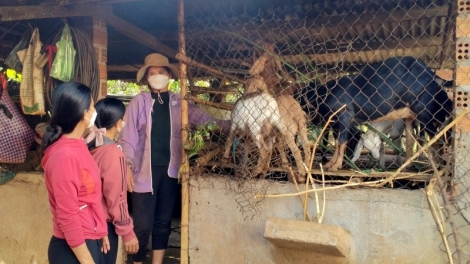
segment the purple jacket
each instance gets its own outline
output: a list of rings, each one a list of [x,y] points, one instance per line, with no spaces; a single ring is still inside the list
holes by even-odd
[[[127,163],[132,166],[134,178],[134,191],[139,193],[152,192],[151,162],[150,143],[152,124],[152,113],[154,100],[149,92],[145,92],[137,95],[132,99],[126,110],[126,124],[120,134],[119,142],[126,157]],[[182,163],[182,144],[181,103],[180,95],[169,92],[170,102],[171,131],[170,146],[171,157],[168,171],[168,175],[173,178],[177,178],[180,167]],[[197,126],[216,120],[222,131],[229,131],[230,121],[220,121],[215,119],[199,108],[192,102],[188,102],[189,124]]]

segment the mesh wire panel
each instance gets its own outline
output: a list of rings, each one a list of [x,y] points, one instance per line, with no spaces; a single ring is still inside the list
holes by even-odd
[[[459,61],[468,59],[469,42],[458,40],[457,16],[466,10],[467,2],[436,0],[408,1],[295,1],[291,4],[277,1],[254,2],[221,0],[216,1],[187,1],[185,15],[186,56],[190,59],[188,66],[189,93],[187,99],[197,104],[199,108],[219,119],[232,121],[230,127],[221,122],[218,130],[205,140],[205,146],[191,159],[192,175],[200,175],[195,184],[203,182],[207,173],[236,179],[236,200],[245,216],[250,217],[259,214],[259,200],[253,200],[254,194],[266,193],[270,185],[257,190],[248,182],[258,179],[304,181],[309,170],[317,183],[322,181],[319,163],[325,165],[325,182],[332,184],[362,183],[369,186],[416,189],[425,187],[435,175],[441,175],[448,197],[456,220],[462,247],[469,247],[469,219],[468,160],[460,148],[465,148],[465,133],[461,134],[449,125],[462,108],[467,107],[467,91],[460,91],[454,77],[460,66]],[[197,119],[197,113],[189,111],[190,122]],[[428,144],[437,133],[439,137],[429,148]]]

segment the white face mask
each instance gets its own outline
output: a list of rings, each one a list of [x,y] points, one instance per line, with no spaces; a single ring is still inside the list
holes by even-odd
[[[158,75],[151,75],[148,79],[149,84],[151,88],[155,89],[160,90],[166,87],[169,81],[169,77],[166,75],[160,74],[156,74]]]
[[[126,123],[124,122],[126,121],[121,121],[122,126],[120,127],[122,128],[117,128],[117,132],[120,133],[124,127]]]
[[[95,121],[97,117],[97,113],[96,111],[92,113],[92,116],[89,120],[90,122],[87,128],[92,128],[94,125]],[[89,112],[91,111],[86,110]]]

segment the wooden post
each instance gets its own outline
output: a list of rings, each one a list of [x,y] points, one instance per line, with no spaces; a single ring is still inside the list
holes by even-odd
[[[443,39],[442,41],[440,59],[439,65],[439,69],[442,70],[445,68],[445,63],[449,56],[448,57],[448,52],[450,52],[450,45],[453,40],[456,26],[455,23],[455,16],[456,12],[455,8],[456,4],[452,1],[450,1],[449,4],[447,17],[445,26]]]
[[[183,146],[183,158],[179,176],[182,187],[182,203],[181,226],[181,249],[180,264],[189,264],[189,189],[189,163],[188,156]],[[184,146],[188,136],[187,130],[185,129],[188,125],[188,101],[185,99],[187,91],[187,66],[185,62],[180,61],[179,74],[181,86],[180,95],[181,93],[182,121],[182,141]],[[184,21],[184,0],[178,0],[178,26],[179,48],[179,54],[186,56]]]

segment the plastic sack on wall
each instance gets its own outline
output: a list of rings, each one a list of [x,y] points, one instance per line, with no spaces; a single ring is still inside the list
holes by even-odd
[[[75,65],[75,59],[76,51],[74,48],[72,37],[68,24],[65,24],[60,40],[56,43],[57,49],[57,53],[53,62],[51,71],[50,76],[56,79],[60,80],[64,82],[72,81],[74,77]]]

